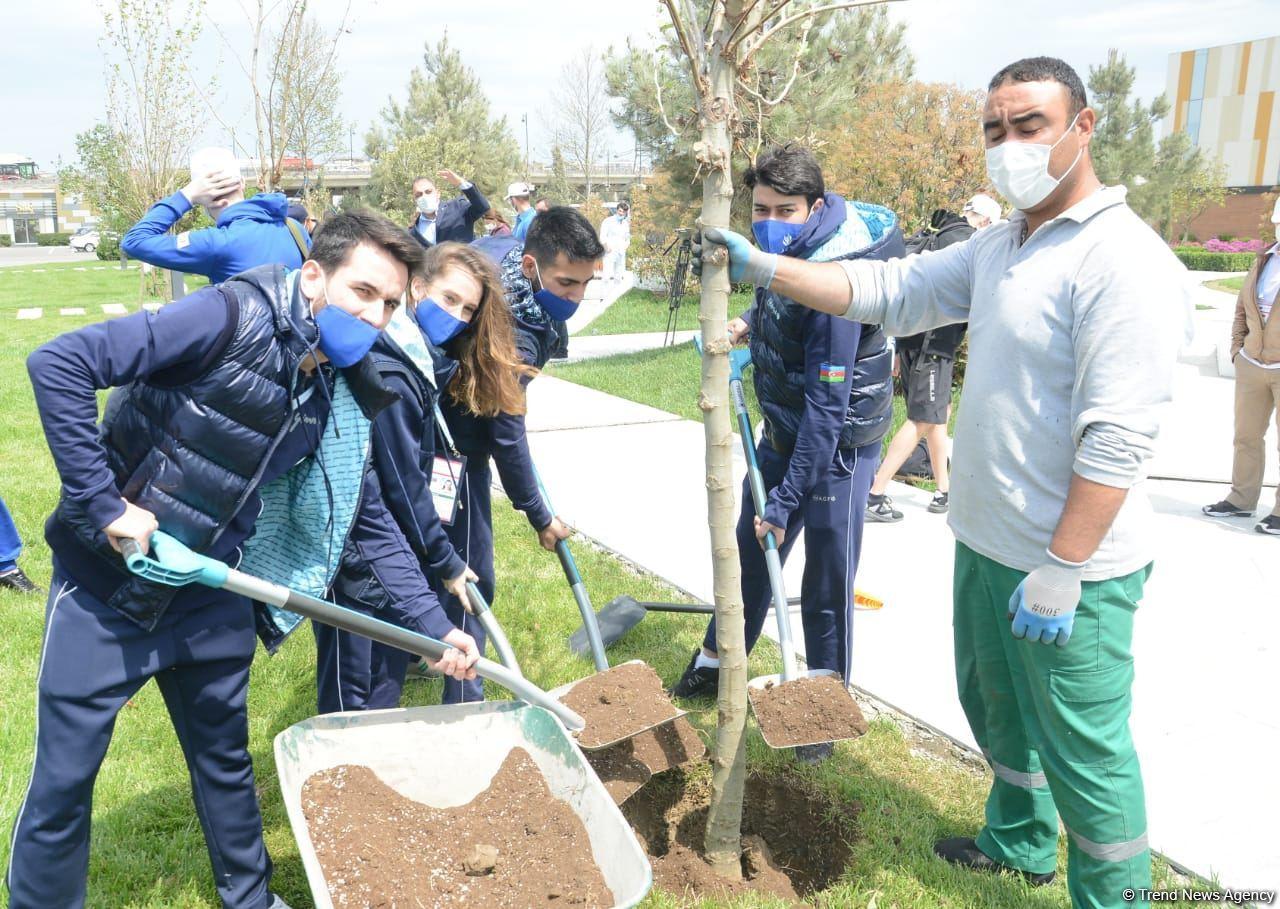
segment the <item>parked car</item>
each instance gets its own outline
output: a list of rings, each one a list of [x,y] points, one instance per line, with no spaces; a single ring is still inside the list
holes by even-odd
[[[82,227],[73,234],[69,241],[69,245],[73,250],[93,253],[99,244],[100,236],[97,227]]]

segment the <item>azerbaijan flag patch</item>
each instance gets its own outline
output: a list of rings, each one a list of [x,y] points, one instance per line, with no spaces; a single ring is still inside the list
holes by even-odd
[[[832,383],[842,383],[846,377],[846,370],[844,365],[826,363],[822,363],[820,367],[820,381]]]

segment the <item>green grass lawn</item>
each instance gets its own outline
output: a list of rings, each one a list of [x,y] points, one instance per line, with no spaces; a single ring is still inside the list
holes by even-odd
[[[592,336],[666,331],[669,313],[668,299],[665,294],[658,294],[637,288],[633,288],[625,293],[602,314],[586,326],[581,335]],[[698,296],[689,295],[683,298],[677,317],[677,330],[690,330],[698,328]],[[751,295],[747,293],[731,294],[728,311],[733,316],[745,311],[751,305]]]
[[[1244,280],[1244,276],[1238,276],[1203,282],[1205,287],[1216,290],[1227,292],[1234,295],[1239,293],[1243,285]]]
[[[785,754],[770,751],[752,730],[748,752],[751,765],[804,776],[842,802],[860,803],[852,858],[841,881],[828,891],[822,905],[830,907],[949,907],[953,909],[1065,909],[1069,904],[1064,882],[1034,892],[1018,880],[975,876],[952,869],[930,856],[934,839],[977,831],[988,782],[985,774],[917,748],[896,723],[881,717],[863,739],[838,746],[835,758],[819,768],[797,768]],[[95,793],[88,906],[163,909],[218,906],[181,752],[156,687],[148,684],[122,712]],[[48,314],[38,322],[13,319],[16,306],[65,304],[60,284],[39,273],[22,282],[0,272],[0,488],[28,545],[21,564],[39,584],[49,582],[49,555],[40,526],[56,501],[58,481],[40,431],[24,366],[25,356],[43,340],[88,320]],[[545,688],[589,674],[590,662],[572,655],[563,642],[580,622],[555,558],[538,548],[524,518],[499,501],[495,505],[499,593],[494,605],[530,678]],[[260,655],[253,668],[250,696],[251,745],[264,812],[267,843],[276,865],[275,889],[297,909],[311,905],[304,873],[282,803],[272,757],[272,737],[284,728],[311,715],[314,704],[314,658],[310,632],[303,629],[273,659]],[[43,626],[44,600],[1,593],[5,632],[0,641],[0,862],[7,865],[10,829],[24,792],[32,758],[34,689]],[[645,659],[667,680],[676,678],[703,632],[698,617],[653,614],[610,651],[611,660]],[[574,546],[584,578],[597,606],[622,593],[656,601],[676,597],[674,590],[581,541]],[[117,287],[107,271],[67,274],[67,294],[89,304],[135,290],[136,273],[126,273]],[[406,701],[413,706],[438,702],[440,682],[411,682]],[[752,675],[776,670],[776,651],[765,641],[752,656]],[[692,718],[709,736],[715,721],[715,708],[702,704]],[[643,905],[665,909],[686,904],[671,894],[654,893]],[[742,907],[778,905],[750,900],[700,904]],[[1157,865],[1157,883],[1169,880],[1165,867]],[[450,760],[447,754],[423,754],[423,760]],[[686,349],[675,354],[694,360]]]

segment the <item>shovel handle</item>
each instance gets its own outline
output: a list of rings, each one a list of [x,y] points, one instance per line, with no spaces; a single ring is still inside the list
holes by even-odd
[[[501,664],[516,674],[523,675],[510,643],[485,599],[474,582],[468,582],[466,586],[468,599],[472,606],[473,613],[488,637]]]
[[[597,671],[606,671],[609,667],[597,617],[574,559],[566,540],[559,540],[556,544],[555,550],[581,615],[594,665]],[[549,495],[535,466],[534,472],[540,491],[548,509],[554,512]]]

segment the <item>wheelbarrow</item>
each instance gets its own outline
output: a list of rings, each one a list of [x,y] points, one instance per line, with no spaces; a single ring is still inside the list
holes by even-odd
[[[593,858],[613,894],[617,909],[639,905],[652,885],[652,873],[645,852],[607,791],[559,721],[543,708],[511,701],[495,701],[457,705],[409,708],[318,716],[291,726],[275,736],[274,750],[281,792],[317,909],[333,909],[327,881],[315,850],[302,805],[303,785],[313,774],[347,763],[368,766],[384,783],[406,797],[441,809],[466,804],[488,786],[512,748],[523,748],[537,764],[553,796],[569,805],[585,825]]]

